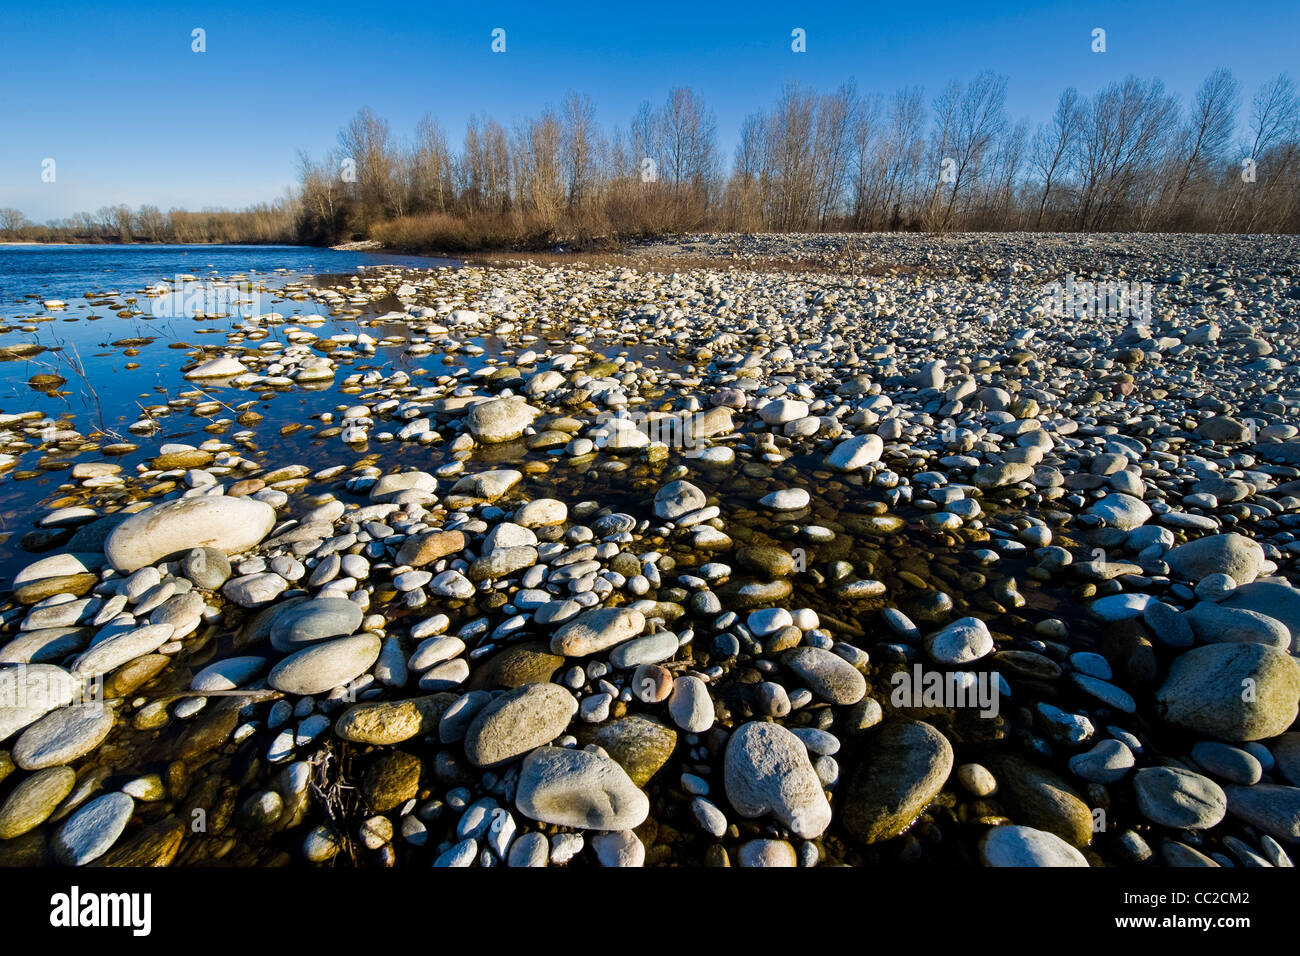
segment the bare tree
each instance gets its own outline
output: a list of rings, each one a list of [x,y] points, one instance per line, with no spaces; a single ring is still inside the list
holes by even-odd
[[[1141,188],[1144,177],[1152,177],[1177,122],[1177,104],[1165,91],[1163,83],[1155,78],[1147,82],[1131,76],[1100,91],[1089,102],[1082,127],[1079,162],[1082,172],[1076,224],[1079,229],[1096,230],[1117,216]]]
[[[525,123],[516,131],[514,157],[515,177],[520,205],[537,216],[546,227],[554,227],[558,222],[559,212],[563,205],[565,193],[561,156],[561,125],[556,115],[548,110],[538,118]]]
[[[675,88],[669,94],[661,115],[661,140],[666,162],[666,172],[675,192],[681,194],[684,189],[699,189],[711,182],[716,166],[716,118],[699,95],[689,88]]]
[[[1040,174],[1043,182],[1035,226],[1040,230],[1054,181],[1058,175],[1066,172],[1071,148],[1079,132],[1082,118],[1077,90],[1071,86],[1061,93],[1050,126],[1040,126],[1035,135],[1031,152],[1031,166]]]
[[[1204,179],[1225,150],[1232,136],[1238,97],[1238,84],[1229,70],[1220,68],[1214,71],[1205,80],[1197,92],[1192,113],[1182,132],[1178,154],[1174,158],[1177,170],[1177,181],[1168,200],[1169,216],[1177,215],[1179,203],[1193,179]]]
[[[594,107],[589,98],[571,91],[566,97],[562,109],[562,147],[564,172],[567,184],[567,205],[570,210],[576,210],[591,198],[596,186],[600,145]]]
[[[453,197],[453,163],[446,139],[436,119],[430,114],[426,113],[417,124],[414,147],[408,163],[411,195],[408,204],[413,210],[447,213]]]
[[[363,107],[338,133],[338,146],[341,153],[340,160],[355,163],[356,180],[352,187],[358,206],[359,217],[363,225],[377,221],[388,215],[401,216],[405,209],[395,181],[393,156],[388,123],[373,114],[369,107]]]
[[[986,71],[977,76],[966,88],[961,96],[951,137],[951,155],[947,157],[953,160],[954,179],[940,223],[942,229],[948,229],[951,224],[954,206],[964,189],[969,192],[978,182],[984,171],[983,164],[995,140],[1004,132],[1006,125],[1005,107],[1006,89],[1006,78]]]
[[[28,222],[22,212],[13,208],[0,208],[0,232],[11,239],[15,238]]]

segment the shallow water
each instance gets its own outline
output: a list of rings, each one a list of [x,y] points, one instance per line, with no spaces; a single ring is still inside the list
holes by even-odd
[[[199,444],[211,435],[203,430],[211,421],[184,410],[159,418],[160,429],[151,436],[132,435],[126,427],[141,417],[141,406],[164,404],[181,393],[202,389],[218,402],[242,403],[254,396],[247,391],[185,380],[181,371],[199,348],[225,346],[225,335],[242,317],[238,314],[223,318],[158,315],[160,299],[141,294],[145,288],[189,275],[197,279],[184,287],[204,291],[204,283],[241,275],[260,288],[239,310],[248,315],[279,312],[290,325],[296,315],[323,315],[327,320],[315,330],[322,336],[360,331],[355,321],[328,316],[315,301],[293,301],[283,295],[284,284],[357,273],[364,267],[391,265],[428,268],[459,265],[453,260],[292,246],[176,246],[0,246],[0,349],[36,344],[47,350],[31,357],[0,361],[0,411],[13,414],[36,410],[54,420],[67,419],[84,435],[96,428],[141,445],[139,451],[115,460],[128,472],[168,441]],[[3,542],[16,531],[20,536],[35,505],[57,491],[64,470],[79,460],[96,460],[100,454],[33,450],[22,455],[14,470],[0,480],[0,577],[8,577],[29,558]],[[268,400],[256,406],[267,428],[304,420],[298,413],[310,393],[294,388],[295,396],[281,395],[272,414]],[[298,460],[311,435],[279,443],[271,460],[277,464]],[[56,374],[68,382],[51,393],[32,388],[27,381],[39,374]],[[381,360],[399,368],[411,365],[398,348]],[[310,399],[313,408],[330,407],[320,395]],[[44,308],[48,299],[66,302],[65,308]],[[84,370],[84,382],[74,368]]]

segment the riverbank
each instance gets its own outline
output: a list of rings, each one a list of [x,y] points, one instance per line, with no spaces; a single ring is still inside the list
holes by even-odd
[[[271,298],[249,311],[146,320],[159,289],[100,288],[77,318],[113,345],[86,378],[39,384],[70,399],[61,416],[0,402],[0,445],[13,487],[54,475],[41,497],[5,515],[15,561],[0,614],[0,684],[34,694],[0,709],[0,863],[419,865],[1289,865],[1300,801],[1300,589],[1300,349],[1300,241],[1290,237],[879,236],[678,237],[576,268],[550,261],[256,279]],[[6,320],[12,336],[70,316],[35,300]],[[87,395],[115,386],[139,411],[98,421]],[[142,398],[163,365],[180,376]],[[86,687],[103,686],[91,705],[71,706]]]

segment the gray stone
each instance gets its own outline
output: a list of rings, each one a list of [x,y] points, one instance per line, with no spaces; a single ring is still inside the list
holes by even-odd
[[[868,465],[878,462],[883,454],[884,442],[878,435],[860,435],[846,440],[838,444],[827,457],[827,462],[832,468],[848,472],[860,470]]]
[[[1124,531],[1130,531],[1144,524],[1152,515],[1151,509],[1142,500],[1131,495],[1115,492],[1106,495],[1089,509],[1089,513],[1102,519],[1106,526]]]
[[[755,839],[747,842],[740,847],[737,859],[738,866],[749,868],[763,868],[798,867],[798,857],[794,848],[788,841],[771,839]]]
[[[1226,795],[1229,813],[1284,843],[1295,844],[1300,843],[1300,787],[1261,783],[1250,787],[1228,784],[1223,789]]]
[[[522,398],[512,396],[475,404],[466,415],[466,425],[473,436],[483,443],[501,443],[519,438],[532,423],[538,412]]]
[[[667,631],[658,632],[631,640],[616,646],[608,657],[610,665],[618,669],[632,669],[644,664],[652,664],[667,660],[675,656],[679,645],[677,635]]]
[[[1033,472],[1033,466],[1023,462],[1005,462],[1001,463],[988,463],[978,466],[971,481],[977,488],[988,490],[1009,486],[1029,479]]]
[[[696,486],[684,480],[675,480],[664,486],[656,493],[653,506],[655,515],[662,519],[671,521],[704,507],[707,503],[705,494]]]
[[[488,579],[499,579],[529,567],[537,563],[538,555],[536,548],[529,546],[499,548],[478,558],[471,565],[466,574],[471,581],[480,581]]]
[[[93,633],[93,629],[81,627],[58,627],[23,632],[0,648],[0,664],[46,664],[62,661],[70,655],[84,650]]]
[[[522,814],[539,822],[587,830],[626,830],[639,826],[649,815],[649,800],[617,763],[607,757],[591,752],[547,746],[536,749],[526,757],[521,766],[516,792],[516,805]]]
[[[163,502],[124,520],[108,537],[104,549],[108,561],[118,572],[129,572],[197,547],[209,547],[227,554],[246,551],[264,539],[274,525],[276,511],[269,505],[251,498],[206,495]]]
[[[1193,746],[1191,756],[1196,763],[1208,772],[1228,782],[1244,785],[1252,785],[1260,781],[1264,770],[1255,756],[1241,749],[1217,742],[1201,741]]]
[[[491,767],[506,763],[560,736],[566,730],[578,707],[577,701],[570,692],[556,684],[531,682],[498,696],[480,710],[470,725],[464,740],[466,756],[476,767]]]
[[[72,676],[66,669],[50,664],[26,664],[17,666],[0,668],[0,742],[35,722],[48,713],[73,701],[81,689],[81,680]]]
[[[818,647],[804,646],[788,650],[781,656],[782,664],[793,672],[820,698],[838,705],[853,705],[865,696],[867,688],[865,679],[861,672],[838,655]]]
[[[1117,782],[1134,766],[1135,761],[1133,753],[1123,742],[1113,739],[1098,741],[1089,751],[1072,756],[1069,761],[1070,770],[1087,781],[1105,785]]]
[[[265,658],[257,656],[237,656],[218,661],[204,668],[195,675],[191,682],[191,689],[205,692],[233,690],[250,681],[265,669],[267,662]]]
[[[80,866],[97,859],[109,850],[121,835],[134,811],[134,801],[130,796],[119,791],[97,797],[78,809],[60,828],[51,840],[51,846],[56,859],[65,865]]]
[[[358,635],[317,643],[288,656],[274,667],[267,679],[271,687],[289,693],[304,695],[320,694],[345,684],[369,670],[378,658],[382,642],[377,634],[363,633]]]
[[[1183,613],[1171,605],[1159,601],[1148,604],[1143,614],[1143,620],[1157,640],[1169,647],[1183,649],[1192,647],[1195,643],[1195,634]]]
[[[37,770],[71,763],[98,747],[108,735],[114,724],[114,712],[101,701],[67,706],[48,714],[26,729],[18,738],[12,749],[12,758],[15,764],[25,770]]]
[[[363,611],[358,604],[345,598],[335,597],[322,597],[296,605],[282,614],[277,616],[270,632],[270,640],[273,647],[282,652],[290,653],[316,642],[352,635],[363,621]]]
[[[397,474],[383,475],[370,489],[370,500],[382,503],[395,501],[405,492],[423,492],[431,497],[437,488],[437,480],[430,474],[420,471],[410,471]]]
[[[1139,770],[1134,775],[1133,784],[1139,808],[1145,817],[1155,823],[1174,828],[1205,829],[1215,826],[1222,820],[1227,810],[1227,799],[1223,790],[1209,778],[1191,771],[1173,767],[1152,767]]]
[[[1223,642],[1238,642],[1264,644],[1289,652],[1292,640],[1290,631],[1283,623],[1272,617],[1252,610],[1224,606],[1210,601],[1202,601],[1188,611],[1186,617],[1197,637],[1204,643]]]
[[[781,823],[805,839],[816,839],[830,823],[831,810],[805,747],[797,737],[778,724],[753,721],[738,727],[728,742],[724,760],[724,777],[726,794],[734,809],[743,816],[753,818],[770,813]]]
[[[1236,532],[1203,537],[1176,547],[1167,552],[1165,559],[1175,576],[1194,581],[1219,573],[1229,574],[1239,584],[1248,584],[1256,579],[1264,561],[1264,549],[1255,541]]]
[[[1291,656],[1274,648],[1258,644],[1219,643],[1195,648],[1174,659],[1164,683],[1156,693],[1156,714],[1166,721],[1223,741],[1238,742],[1270,738],[1286,731],[1294,721],[1300,708],[1300,667]]]
[[[668,701],[669,714],[680,729],[690,733],[702,733],[708,731],[713,725],[715,718],[715,709],[706,684],[700,678],[690,675],[683,675],[675,679]]]
[[[175,629],[169,624],[154,624],[115,635],[93,646],[74,660],[71,671],[76,677],[91,678],[104,674],[136,658],[153,652],[171,639]]]
[[[1269,750],[1273,758],[1276,769],[1285,780],[1296,786],[1300,786],[1300,732],[1290,732],[1282,735],[1273,741]],[[1265,770],[1271,769],[1265,766]]]
[[[1280,621],[1287,626],[1292,636],[1291,653],[1300,656],[1300,590],[1274,580],[1253,582],[1237,588],[1221,602],[1221,606],[1255,611]]]
[[[511,844],[507,858],[507,867],[546,867],[548,859],[548,842],[544,834],[535,831],[521,835]]]
[[[992,651],[994,646],[992,636],[984,622],[976,617],[965,617],[955,621],[940,630],[924,637],[924,649],[936,663],[948,665],[966,664],[984,657]]]
[[[275,600],[288,588],[288,581],[278,574],[271,572],[261,572],[230,579],[222,586],[222,594],[237,605],[246,608],[260,608]]]
[[[1089,865],[1081,852],[1054,834],[1049,832],[1019,825],[1005,825],[991,828],[980,841],[979,850],[981,862],[988,867],[1085,867]]]
[[[219,589],[231,575],[231,565],[226,555],[221,551],[214,548],[192,548],[181,560],[181,573],[198,587],[214,591]]]
[[[645,617],[638,611],[622,607],[615,608],[599,607],[585,612],[572,621],[566,624],[553,634],[550,644],[551,653],[568,657],[583,657],[611,648],[641,633],[645,625]]]
[[[630,829],[594,835],[591,840],[591,847],[602,867],[632,868],[644,866],[645,848],[638,837]]]

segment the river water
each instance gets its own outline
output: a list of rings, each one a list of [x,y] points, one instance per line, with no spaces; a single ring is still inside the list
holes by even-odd
[[[130,434],[126,428],[141,417],[141,407],[165,403],[195,387],[180,371],[199,347],[224,345],[224,335],[241,316],[275,311],[291,323],[296,315],[324,315],[318,302],[287,299],[284,288],[287,283],[312,283],[317,277],[359,275],[367,268],[388,265],[422,268],[457,266],[454,260],[297,246],[156,245],[0,246],[0,414],[38,413],[86,434],[95,427],[141,444],[139,452],[117,459],[125,470],[152,456],[162,442],[200,443],[211,436],[202,430],[209,420],[182,413],[161,418],[159,431],[145,439]],[[19,460],[0,481],[0,575],[6,577],[31,557],[13,546],[30,525],[32,510],[55,493],[66,477],[62,472],[79,460],[98,460],[97,453],[37,446],[26,450],[9,449]],[[355,321],[328,315],[319,335],[359,331]],[[228,318],[195,317],[195,302],[231,308]],[[235,389],[202,386],[218,401],[246,400],[249,394]],[[28,384],[35,375],[57,375],[67,383],[44,391]],[[162,283],[187,291],[172,298],[143,295],[144,290]],[[284,401],[276,413],[291,421],[295,411]],[[282,447],[286,457],[299,450],[304,437]],[[45,349],[30,356],[31,345]]]

